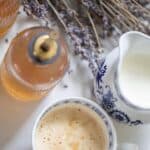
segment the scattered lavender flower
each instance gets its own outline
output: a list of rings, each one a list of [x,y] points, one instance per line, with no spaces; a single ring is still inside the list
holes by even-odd
[[[64,84],[66,85],[63,85],[64,88],[68,88],[68,85]]]
[[[8,43],[9,41],[7,37],[5,40],[5,43]]]
[[[74,72],[72,71],[74,70],[70,69],[68,70],[68,74],[70,74]]]

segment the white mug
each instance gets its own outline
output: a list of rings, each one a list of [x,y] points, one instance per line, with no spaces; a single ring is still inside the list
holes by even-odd
[[[108,137],[109,149],[107,150],[138,150],[138,146],[133,144],[125,143],[118,146],[117,140],[116,131],[113,124],[111,120],[107,114],[101,107],[91,100],[89,100],[85,98],[77,97],[72,97],[74,98],[70,98],[58,100],[55,102],[53,102],[42,111],[38,117],[35,123],[32,134],[32,144],[33,150],[37,150],[35,148],[35,135],[37,127],[40,121],[43,117],[43,116],[49,112],[54,108],[58,106],[63,105],[70,103],[73,104],[71,103],[79,104],[83,105],[87,107],[96,113],[103,121],[107,130],[107,134],[109,138]]]

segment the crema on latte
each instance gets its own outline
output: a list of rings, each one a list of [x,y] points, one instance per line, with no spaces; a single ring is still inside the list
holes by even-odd
[[[100,117],[93,111],[87,107],[80,104],[63,104],[65,105],[58,106],[54,108],[53,108],[46,113],[39,122],[35,133],[35,150],[108,150],[108,137],[105,125],[104,124]]]

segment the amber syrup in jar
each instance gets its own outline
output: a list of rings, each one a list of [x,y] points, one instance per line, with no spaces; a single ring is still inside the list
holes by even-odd
[[[7,53],[1,66],[1,78],[2,84],[5,88],[8,93],[18,100],[27,101],[37,100],[41,99],[46,96],[51,89],[61,80],[68,68],[68,61],[67,46],[66,42],[61,34],[57,31],[55,31],[46,27],[32,27],[34,28],[27,29],[18,34],[12,41]]]

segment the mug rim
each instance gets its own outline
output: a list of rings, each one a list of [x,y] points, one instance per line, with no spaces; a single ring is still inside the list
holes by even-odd
[[[47,106],[42,110],[36,119],[36,122],[35,120],[32,132],[32,146],[33,150],[35,150],[35,135],[37,127],[40,121],[43,117],[44,116],[49,112],[55,107],[66,104],[72,103],[79,104],[83,105],[88,108],[95,112],[98,116],[100,118],[101,118],[106,127],[109,140],[109,150],[116,150],[117,146],[117,139],[116,130],[114,126],[112,121],[105,111],[95,102],[89,99],[81,97],[71,97],[69,98],[59,99],[54,102],[53,100],[48,106]],[[111,141],[110,139],[111,137]]]

